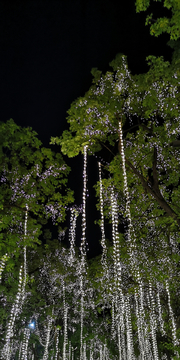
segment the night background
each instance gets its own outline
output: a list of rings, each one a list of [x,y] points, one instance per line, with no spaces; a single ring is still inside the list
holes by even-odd
[[[149,55],[164,56],[165,60],[171,60],[171,49],[167,45],[168,35],[162,35],[156,38],[149,35],[149,27],[145,25],[146,13],[136,14],[134,0],[119,1],[111,0],[71,0],[58,1],[38,0],[36,1],[0,1],[0,96],[1,100],[0,115],[0,121],[5,121],[11,118],[19,125],[25,127],[29,126],[36,131],[44,146],[49,147],[50,136],[60,136],[64,130],[68,128],[66,121],[66,112],[69,108],[72,101],[81,96],[89,89],[92,79],[91,70],[94,66],[105,73],[109,68],[109,62],[113,60],[119,52],[127,56],[129,68],[133,74],[145,73],[148,69],[145,58]],[[87,215],[87,239],[90,249],[88,257],[96,255],[100,252],[100,245],[98,241],[101,235],[98,225],[94,225],[94,219],[100,216],[95,207],[95,193],[93,186],[98,178],[97,158],[93,157],[88,160],[88,189],[89,193]],[[64,157],[66,162],[72,169],[68,184],[75,192],[75,203],[79,206],[82,202],[82,180],[83,156],[71,159]],[[167,9],[163,9],[162,4],[155,4],[155,17],[168,13]],[[59,151],[58,147],[51,146],[53,150]],[[80,238],[80,218],[78,236]],[[152,7],[147,12],[152,13]]]

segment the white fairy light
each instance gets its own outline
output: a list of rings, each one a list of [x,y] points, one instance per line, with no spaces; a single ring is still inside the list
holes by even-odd
[[[154,325],[154,329],[156,330],[157,328],[157,324],[155,312],[155,300],[153,295],[152,284],[149,280],[149,291],[150,301],[150,305],[151,313]]]
[[[24,302],[25,296],[25,290],[27,275],[27,267],[26,250],[26,244],[27,232],[27,228],[28,212],[28,205],[26,205],[25,217],[24,230],[24,244],[25,242],[24,251],[24,273],[22,288],[22,303]]]
[[[162,310],[161,306],[160,299],[159,289],[158,288],[157,295],[158,311],[159,315],[159,319],[160,329],[163,336],[165,335],[164,325],[164,321],[162,317]]]
[[[71,208],[70,225],[69,237],[70,247],[70,256],[69,261],[70,259],[70,265],[72,265],[75,257],[75,244],[76,226],[77,218],[79,214],[78,210],[75,208]]]
[[[11,356],[11,339],[13,338],[14,334],[14,324],[17,316],[21,308],[21,304],[22,286],[22,280],[23,282],[22,275],[22,265],[20,268],[19,274],[18,291],[16,296],[15,301],[12,307],[10,314],[10,319],[8,325],[7,332],[5,340],[5,344],[3,352],[6,353],[7,357],[6,359],[9,360]]]
[[[156,325],[155,320],[153,315],[153,311],[151,312],[150,310],[150,321],[151,333],[153,349],[154,360],[158,360],[159,359],[157,343],[156,334]],[[149,294],[147,294],[147,300],[149,308],[151,309],[151,304]]]
[[[56,337],[55,352],[55,356],[54,360],[57,360],[58,359],[59,347],[58,349],[59,341],[59,328],[57,328],[56,331]]]
[[[80,248],[82,261],[84,267],[84,263],[86,254],[86,203],[87,185],[87,145],[85,145],[84,148],[84,159],[83,178],[83,198],[82,217],[82,233],[81,244]]]
[[[28,357],[27,351],[28,353],[28,346],[30,335],[30,330],[29,328],[25,328],[24,331],[22,346],[21,352],[22,356],[21,354],[21,360],[28,360],[28,359],[27,355]]]
[[[177,338],[176,331],[176,326],[174,318],[173,309],[172,311],[171,303],[169,287],[168,281],[166,279],[166,289],[168,297],[168,301],[169,313],[172,325],[172,332],[173,342],[174,346],[179,345],[179,342]],[[177,351],[175,351],[175,355],[179,358],[179,355]]]
[[[102,252],[101,262],[104,270],[104,273],[107,274],[107,251],[105,239],[104,219],[103,203],[103,200],[102,191],[103,193],[102,184],[101,168],[101,164],[102,163],[98,162],[99,171],[99,175],[100,191],[100,205],[101,223],[101,230],[102,236],[101,240]]]
[[[63,350],[63,360],[66,360],[67,358],[66,354],[67,350],[68,339],[67,328],[67,314],[68,310],[66,305],[65,288],[64,279],[63,282],[63,302],[64,318],[64,333]]]
[[[44,350],[43,360],[47,360],[48,358],[48,350],[50,339],[50,335],[52,324],[52,318],[50,315],[48,319],[48,324],[46,336],[45,351]]]
[[[126,319],[126,323],[127,341],[127,356],[128,360],[134,360],[134,356],[133,339],[132,331],[131,314],[129,298],[130,297],[126,296],[125,305]]]
[[[0,282],[1,284],[2,277],[2,273],[5,267],[6,263],[9,258],[9,257],[7,253],[3,255],[0,261]]]
[[[80,339],[80,360],[83,360],[83,335],[84,319],[84,296],[83,281],[83,277],[81,274],[80,283],[81,300],[81,310],[80,319],[81,323],[79,324],[81,324]]]

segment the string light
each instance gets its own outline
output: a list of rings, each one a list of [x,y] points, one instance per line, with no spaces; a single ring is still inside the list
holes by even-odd
[[[173,311],[171,305],[171,303],[170,294],[168,281],[166,279],[166,289],[168,297],[168,301],[169,313],[172,325],[172,332],[173,342],[174,346],[179,345],[179,342],[177,338],[176,331],[176,327],[174,317]],[[175,351],[175,355],[179,358],[179,355],[177,351]]]
[[[100,228],[101,226],[101,232],[102,236],[101,241],[102,251],[101,262],[103,267],[104,273],[105,274],[109,273],[108,272],[107,263],[107,251],[105,239],[105,235],[104,220],[104,212],[103,210],[104,206],[103,201],[103,197],[102,192],[103,194],[102,183],[101,168],[101,164],[102,163],[98,162],[99,171],[99,175],[100,191],[100,207],[101,223]]]
[[[0,282],[1,284],[2,277],[2,273],[5,267],[6,263],[9,258],[8,254],[7,253],[3,255],[0,262]]]

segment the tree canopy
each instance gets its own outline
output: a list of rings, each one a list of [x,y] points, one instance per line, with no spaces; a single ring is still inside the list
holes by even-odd
[[[11,119],[6,122],[0,122],[0,225],[0,252],[3,256],[5,252],[9,254],[18,253],[25,245],[32,246],[39,241],[39,237],[41,233],[42,225],[46,223],[50,217],[55,225],[65,220],[66,206],[73,201],[72,191],[67,188],[67,176],[70,170],[60,154],[56,154],[49,148],[43,147],[41,142],[37,137],[37,133],[30,128],[23,128],[19,126]],[[26,209],[28,209],[28,229],[26,239],[24,237],[24,222]]]
[[[58,241],[50,239],[44,247],[29,249],[27,253],[29,272],[27,279],[22,281],[20,263],[24,265],[24,275],[26,271],[26,263],[21,250],[26,245],[33,246],[38,240],[42,225],[51,217],[56,224],[63,221],[67,204],[73,201],[72,192],[66,187],[69,170],[61,155],[44,148],[31,128],[20,128],[11,119],[6,123],[0,123],[0,177],[1,181],[0,230],[0,251],[3,256],[0,269],[1,273],[8,254],[19,254],[18,262],[14,262],[14,276],[5,268],[0,289],[1,317],[0,334],[3,340],[1,345],[4,358],[6,349],[20,359],[21,353],[21,344],[27,344],[30,338],[29,355],[34,356],[35,348],[39,358],[47,359],[48,345],[50,357],[58,354],[58,343],[53,343],[60,331],[61,338],[59,343],[63,351],[63,359],[67,359],[67,333],[74,347],[79,345],[82,360],[82,345],[86,356],[86,340],[90,342],[87,355],[91,356],[92,342],[96,352],[97,346],[107,348],[108,358],[120,358],[125,348],[125,330],[127,334],[127,358],[142,357],[148,359],[166,359],[179,358],[180,305],[179,299],[180,251],[180,175],[180,96],[179,43],[173,41],[178,39],[180,26],[179,15],[180,9],[178,0],[165,0],[163,5],[172,11],[172,18],[160,18],[154,21],[151,15],[147,18],[147,23],[152,22],[151,33],[157,36],[164,32],[170,33],[171,46],[175,49],[171,63],[164,61],[163,57],[148,56],[149,71],[145,74],[131,75],[125,55],[119,55],[110,63],[112,70],[104,74],[96,68],[92,69],[93,80],[92,85],[85,95],[72,102],[68,114],[69,130],[64,131],[60,138],[52,138],[51,143],[61,145],[62,153],[71,157],[87,151],[89,156],[99,155],[102,177],[95,186],[98,202],[97,206],[101,213],[100,226],[105,226],[102,220],[103,214],[112,224],[112,239],[103,239],[102,247],[106,248],[103,261],[99,257],[85,263],[83,250],[80,257],[73,252],[73,261],[71,250],[62,248]],[[32,336],[22,338],[22,333],[27,330],[27,320],[28,316],[40,323]],[[137,12],[148,9],[150,1],[136,0]],[[28,209],[28,236],[24,238],[24,216]],[[15,309],[16,324],[7,315]],[[70,226],[70,235],[75,236],[75,221]],[[84,210],[86,194],[84,190],[83,197]],[[175,326],[173,310],[176,318],[177,332]],[[17,309],[16,303],[21,304],[21,309]],[[84,262],[83,272],[81,255]],[[83,224],[86,224],[84,213]]]
[[[157,2],[162,2],[165,9],[167,9],[167,15],[156,19],[154,19],[153,13],[147,16],[146,21],[146,25],[150,24],[150,31],[151,35],[158,36],[163,33],[165,32],[169,34],[171,40],[175,40],[179,39],[180,35],[180,5],[179,0],[160,0]],[[154,3],[158,1],[142,0],[136,0],[136,12],[145,11],[151,6],[149,5],[153,4],[155,9],[156,7]]]

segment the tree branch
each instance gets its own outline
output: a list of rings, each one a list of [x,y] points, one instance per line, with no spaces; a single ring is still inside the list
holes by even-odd
[[[172,218],[176,221],[179,227],[180,227],[180,220],[177,215],[171,207],[170,207],[161,194],[159,189],[159,187],[157,191],[156,186],[154,187],[150,187],[149,185],[142,175],[133,165],[126,157],[126,162],[129,167],[133,172],[138,177],[142,184],[145,190],[147,190],[156,200],[162,209]],[[155,174],[153,172],[153,176],[155,175],[155,182],[156,180],[157,174]],[[153,165],[155,166],[156,160],[155,160]]]

